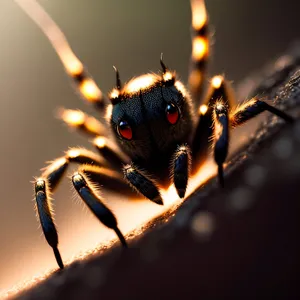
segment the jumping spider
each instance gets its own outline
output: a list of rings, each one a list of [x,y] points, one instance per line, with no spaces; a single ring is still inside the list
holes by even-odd
[[[71,50],[63,34],[54,22],[35,0],[16,0],[48,37],[61,59],[66,71],[73,79],[80,93],[88,102],[92,103],[102,116],[106,115],[107,125],[103,120],[99,121],[78,110],[62,110],[60,116],[70,126],[81,130],[95,137],[94,144],[100,155],[81,148],[71,149],[62,157],[55,160],[45,168],[41,176],[35,180],[35,197],[38,214],[46,240],[53,249],[59,268],[64,267],[58,248],[58,237],[52,214],[50,196],[57,186],[70,163],[79,163],[80,167],[72,177],[72,183],[79,195],[89,208],[104,225],[114,230],[123,246],[127,247],[126,241],[118,227],[116,218],[97,193],[93,184],[101,184],[107,189],[114,190],[122,194],[126,192],[130,193],[132,187],[140,194],[159,205],[164,205],[159,189],[167,187],[173,183],[180,198],[184,198],[188,182],[189,176],[196,172],[207,157],[209,144],[212,143],[215,161],[218,167],[219,184],[224,187],[223,165],[227,156],[230,137],[229,131],[261,113],[267,110],[289,122],[294,121],[290,116],[258,99],[251,99],[238,107],[229,82],[222,76],[213,76],[206,93],[204,87],[207,63],[210,52],[208,21],[204,0],[191,0],[192,18],[192,49],[189,78],[189,92],[177,78],[176,73],[167,68],[161,56],[160,64],[162,69],[160,74],[149,73],[132,79],[123,86],[116,68],[116,86],[108,96],[109,103],[79,60]]]

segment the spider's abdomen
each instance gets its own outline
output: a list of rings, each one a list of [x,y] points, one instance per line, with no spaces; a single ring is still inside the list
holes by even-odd
[[[118,101],[113,106],[111,121],[112,128],[121,149],[134,161],[148,168],[149,164],[154,168],[159,169],[162,161],[166,159],[167,166],[169,161],[177,146],[185,143],[189,143],[193,129],[193,114],[191,102],[189,96],[181,82],[175,80],[175,75],[168,72],[162,76],[154,74],[146,74],[132,80],[124,86],[118,95]],[[126,123],[127,130],[131,130],[132,135],[130,139],[123,135],[121,126]]]

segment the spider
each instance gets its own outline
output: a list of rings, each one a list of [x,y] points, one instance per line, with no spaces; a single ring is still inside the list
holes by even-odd
[[[72,51],[64,35],[51,18],[35,0],[15,0],[45,33],[59,56],[66,70],[83,98],[94,106],[101,116],[100,121],[78,110],[61,109],[60,118],[69,126],[82,131],[94,137],[93,143],[99,154],[80,148],[74,148],[67,151],[64,156],[56,159],[45,167],[41,175],[34,182],[36,206],[38,214],[46,240],[53,250],[58,265],[62,270],[64,266],[58,247],[58,237],[51,206],[51,196],[71,163],[77,163],[81,165],[71,178],[74,188],[93,214],[107,227],[114,230],[124,248],[128,247],[125,238],[119,229],[116,218],[97,191],[95,185],[102,185],[105,189],[132,194],[132,188],[140,195],[159,205],[163,205],[160,189],[174,184],[179,198],[184,198],[189,179],[207,158],[211,143],[215,162],[218,167],[219,186],[224,187],[224,163],[227,157],[230,138],[230,130],[243,124],[264,111],[268,111],[282,118],[287,122],[293,122],[293,118],[280,110],[256,98],[237,105],[231,84],[221,75],[214,76],[209,83],[209,88],[205,88],[206,72],[210,49],[210,39],[207,14],[204,0],[190,0],[192,15],[192,50],[188,83],[188,88],[177,78],[177,74],[165,65],[162,54],[160,59],[161,73],[149,73],[133,78],[123,85],[118,70],[114,67],[116,75],[116,85],[106,98],[100,90],[81,62]]]

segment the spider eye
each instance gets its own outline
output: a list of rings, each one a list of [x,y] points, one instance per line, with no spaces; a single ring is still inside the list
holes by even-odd
[[[117,128],[118,133],[121,137],[125,139],[130,140],[132,139],[132,130],[130,126],[127,121],[120,121],[120,122]]]
[[[179,118],[179,111],[177,107],[172,103],[171,103],[167,105],[166,110],[166,114],[168,122],[173,125],[176,124]]]

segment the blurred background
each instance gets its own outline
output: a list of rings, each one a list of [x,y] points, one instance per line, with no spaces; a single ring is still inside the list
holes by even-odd
[[[64,150],[71,146],[85,146],[91,149],[87,139],[79,135],[69,133],[67,128],[53,116],[55,111],[59,106],[82,109],[87,112],[96,114],[76,96],[57,56],[49,43],[40,30],[16,4],[13,0],[0,0],[0,66],[1,70],[0,91],[1,110],[0,108],[1,166],[0,178],[2,190],[0,201],[0,263],[1,267],[0,280],[0,291],[9,288],[20,281],[29,279],[36,274],[57,266],[52,251],[46,243],[36,220],[33,208],[33,191],[31,182],[39,173],[39,169],[48,161],[62,155]],[[163,52],[166,64],[177,71],[184,82],[186,83],[189,57],[191,49],[189,30],[190,26],[190,8],[188,0],[126,0],[91,0],[81,1],[41,0],[40,2],[64,31],[78,57],[83,61],[103,91],[107,92],[113,87],[115,80],[112,65],[117,65],[124,82],[133,76],[150,71],[158,71],[160,53]],[[248,74],[260,68],[271,59],[279,55],[295,40],[300,37],[300,28],[298,23],[300,4],[297,0],[282,1],[266,0],[206,0],[210,21],[215,31],[211,74],[226,72],[226,77],[234,81],[235,85]],[[92,247],[102,239],[109,238],[111,233],[96,221],[84,207],[74,200],[69,181],[65,180],[55,195],[56,218],[60,236],[60,247],[63,258],[67,260],[79,252]],[[121,229],[125,228],[132,209],[126,199],[111,205],[119,218]]]

